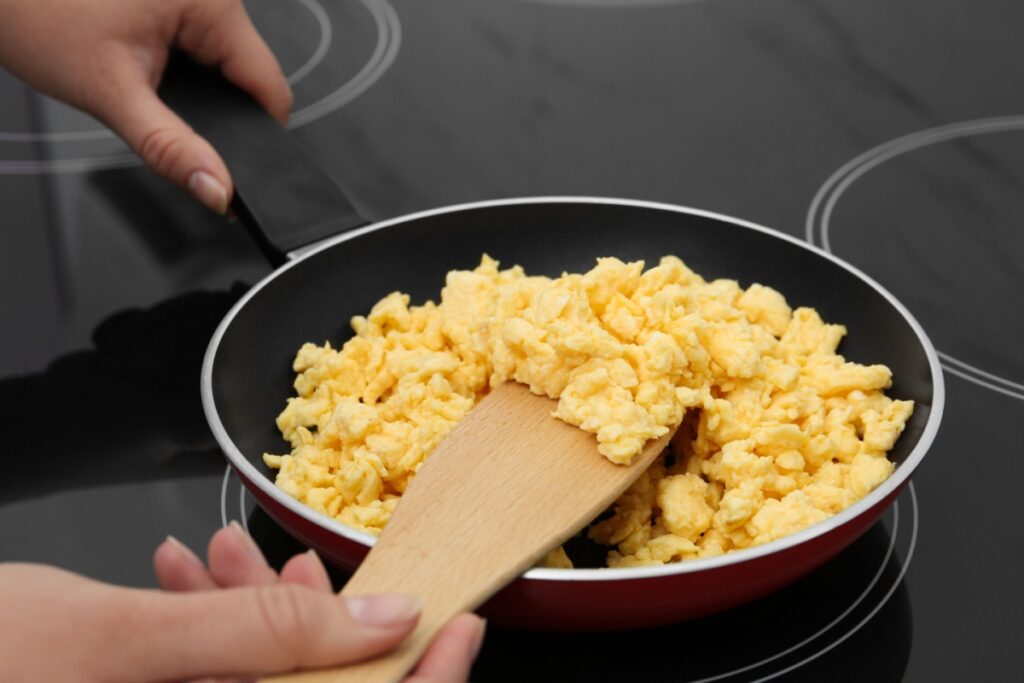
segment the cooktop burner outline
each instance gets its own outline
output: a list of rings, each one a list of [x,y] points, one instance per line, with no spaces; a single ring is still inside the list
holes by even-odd
[[[694,680],[688,683],[714,683],[759,669],[793,653],[820,639],[850,616],[876,589],[895,552],[901,526],[901,494],[890,508],[892,515],[892,525],[888,532],[889,542],[876,571],[863,590],[843,611],[814,633],[776,653],[752,663],[708,677]],[[850,638],[868,623],[885,605],[901,584],[913,558],[917,541],[919,525],[918,505],[914,483],[910,481],[907,492],[910,499],[909,521],[911,530],[910,537],[899,571],[880,599],[865,616],[836,638],[828,641],[818,650],[809,654],[797,662],[753,680],[752,683],[772,680],[814,661]],[[231,520],[228,514],[229,487],[232,483],[239,487],[238,519],[248,533],[249,510],[246,503],[247,489],[235,475],[231,467],[227,464],[222,482],[220,504],[222,525],[227,526]]]
[[[367,90],[391,67],[401,46],[401,24],[397,13],[387,0],[355,0],[363,6],[373,19],[377,34],[374,50],[360,70],[345,83],[314,102],[294,111],[287,127],[294,130],[324,117],[350,102]],[[68,159],[0,160],[0,174],[71,173],[136,166],[142,164],[133,152],[115,152]],[[311,74],[325,59],[333,42],[334,33],[329,14],[319,0],[294,0],[311,12],[320,29],[320,39],[311,56],[287,77],[289,84],[295,86]],[[81,143],[116,139],[116,135],[107,128],[97,130],[40,132],[0,132],[0,143]]]
[[[797,643],[775,654],[758,661],[730,671],[689,682],[692,683],[709,683],[745,673],[761,667],[797,651],[826,634],[853,612],[875,588],[882,576],[894,552],[900,528],[900,507],[898,498],[892,505],[893,522],[889,534],[889,544],[876,572],[864,590],[849,606],[818,631]],[[849,630],[826,646],[792,665],[753,680],[757,683],[770,680],[796,669],[820,657],[852,636],[864,626],[886,603],[899,586],[913,557],[916,542],[918,526],[918,507],[913,482],[910,482],[909,489],[911,500],[911,539],[900,571],[883,597],[866,616]]]
[[[914,486],[912,480],[908,487],[911,504],[911,535],[905,557],[896,576],[885,593],[870,612],[845,633],[829,643],[819,651],[795,663],[761,678],[756,679],[751,683],[759,683],[770,680],[786,674],[819,658],[849,639],[874,618],[877,613],[884,607],[901,584],[913,558],[918,535],[919,525],[918,505]],[[898,508],[899,500],[893,503],[894,520],[889,548],[886,555],[886,563],[894,545],[897,534]]]
[[[306,77],[324,60],[333,40],[333,26],[325,9],[317,0],[296,0],[307,8],[317,20],[320,31],[320,41],[315,51],[304,64],[287,77],[288,85],[295,86]]]
[[[245,502],[246,494],[246,488],[236,478],[232,478],[233,471],[228,464],[222,481],[221,490],[220,510],[222,526],[227,527],[233,518],[229,518],[227,511],[227,502],[229,494],[229,486],[232,481],[238,484],[239,492],[238,500],[239,510],[238,520],[248,534],[249,530],[248,521],[248,513]]]
[[[400,48],[402,36],[401,23],[397,13],[387,0],[358,0],[373,17],[378,33],[378,39],[373,53],[360,71],[346,83],[328,95],[309,105],[293,112],[289,122],[289,129],[293,130],[323,117],[350,102],[368,89],[388,70],[395,59]]]
[[[927,129],[896,138],[866,151],[850,160],[831,175],[816,193],[807,214],[805,226],[805,238],[810,243],[818,246],[833,254],[830,238],[830,220],[840,197],[862,176],[885,162],[912,151],[944,142],[977,135],[1024,130],[1024,115],[1005,116],[970,120]],[[944,370],[960,378],[998,393],[1024,401],[1024,385],[979,368],[938,349],[937,353]]]

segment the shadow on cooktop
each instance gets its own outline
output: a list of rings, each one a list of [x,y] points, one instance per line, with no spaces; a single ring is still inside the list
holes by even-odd
[[[200,368],[207,344],[220,320],[247,287],[238,283],[230,291],[187,293],[146,310],[123,311],[102,322],[93,333],[94,348],[61,356],[42,373],[0,380],[0,429],[5,436],[5,475],[0,481],[0,504],[66,490],[129,482],[211,475],[223,471],[224,461],[204,418],[199,389]]]

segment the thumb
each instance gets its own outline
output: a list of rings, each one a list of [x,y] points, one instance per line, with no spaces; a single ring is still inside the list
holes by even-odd
[[[392,649],[414,629],[420,609],[418,600],[410,596],[394,595],[343,597],[292,584],[174,594],[138,591],[121,608],[128,610],[122,623],[130,624],[130,631],[118,646],[132,650],[122,659],[132,677],[142,680],[173,680],[212,676],[254,676],[357,662]]]
[[[103,118],[129,145],[142,159],[144,163],[172,182],[186,189],[203,204],[217,213],[223,214],[227,210],[232,192],[230,175],[223,161],[210,144],[195,132],[160,100],[150,83],[140,78],[130,90],[131,97],[123,100],[116,106],[108,107]]]

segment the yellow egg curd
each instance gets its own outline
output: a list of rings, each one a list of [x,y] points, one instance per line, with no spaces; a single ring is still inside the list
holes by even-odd
[[[294,361],[296,397],[290,398],[276,425],[292,447],[289,455],[263,455],[280,488],[310,507],[355,529],[378,534],[419,467],[446,434],[492,388],[512,379],[558,401],[554,416],[595,435],[599,452],[614,463],[628,464],[648,440],[682,424],[670,447],[587,533],[593,540],[611,547],[608,566],[650,565],[716,555],[774,540],[838,513],[880,485],[894,470],[887,456],[912,412],[914,403],[886,397],[892,374],[886,366],[850,363],[835,352],[847,329],[823,322],[813,308],[791,309],[780,292],[756,283],[744,290],[735,280],[706,281],[672,255],[645,272],[643,263],[602,257],[591,271],[554,278],[527,276],[519,266],[500,271],[498,262],[485,255],[473,271],[449,271],[439,302],[410,307],[410,297],[395,291],[378,302],[366,317],[352,318],[353,336],[340,348],[303,344]],[[570,567],[568,557],[558,548],[544,561],[547,566]]]

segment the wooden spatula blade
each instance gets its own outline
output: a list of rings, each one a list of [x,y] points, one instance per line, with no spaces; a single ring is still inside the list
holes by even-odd
[[[638,477],[666,446],[674,431],[648,443],[630,466],[615,465],[599,454],[594,436],[552,417],[556,401],[532,394],[523,386],[510,381],[491,392],[446,437],[420,469],[371,552],[342,591],[343,595],[402,593],[417,595],[424,601],[421,619],[414,634],[397,650],[380,658],[339,670],[307,672],[272,679],[279,682],[342,683],[398,681],[413,666],[439,629],[457,613],[474,609],[601,513]]]

